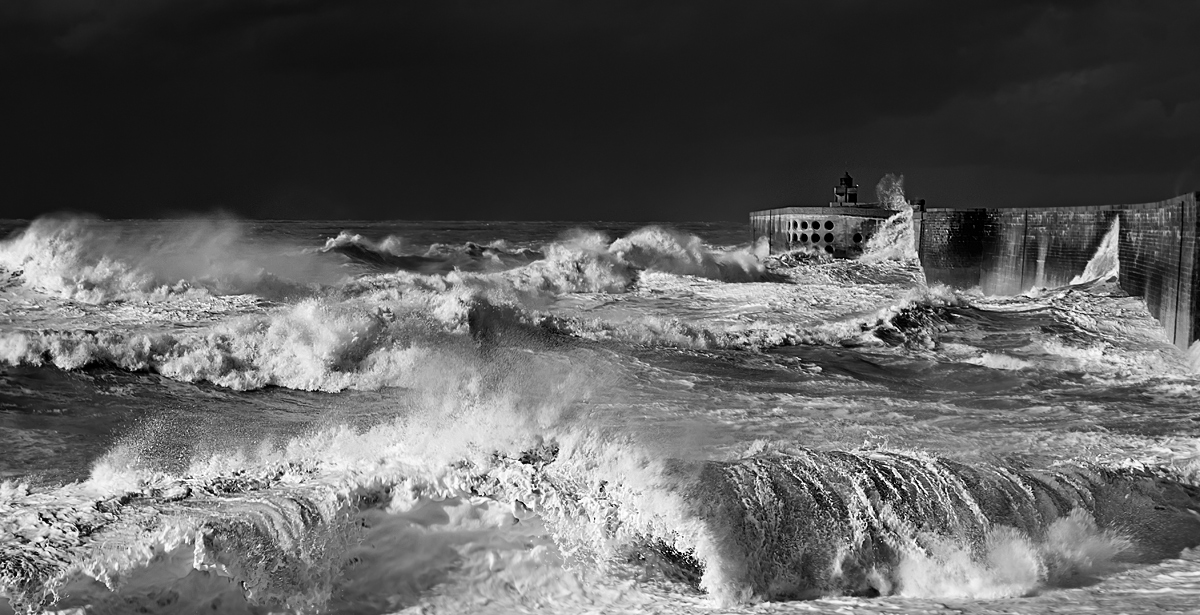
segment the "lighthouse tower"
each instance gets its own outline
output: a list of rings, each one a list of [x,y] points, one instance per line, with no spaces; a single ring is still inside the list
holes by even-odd
[[[833,188],[835,199],[830,206],[844,206],[857,204],[858,186],[854,182],[852,177],[847,171],[839,181],[839,185]]]

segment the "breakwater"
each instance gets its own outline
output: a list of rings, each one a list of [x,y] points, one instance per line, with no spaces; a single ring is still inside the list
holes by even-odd
[[[1114,223],[1118,225],[1119,283],[1124,291],[1144,299],[1150,311],[1163,326],[1171,341],[1185,350],[1200,336],[1200,254],[1196,236],[1200,233],[1200,218],[1197,211],[1200,193],[1190,193],[1162,201],[1138,204],[1070,207],[971,209],[931,208],[915,212],[913,223],[920,259],[928,281],[960,287],[978,286],[988,294],[1014,294],[1036,287],[1063,286],[1082,273]]]

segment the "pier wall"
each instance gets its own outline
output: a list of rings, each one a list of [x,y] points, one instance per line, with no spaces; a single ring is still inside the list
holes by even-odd
[[[839,207],[788,207],[751,212],[750,221],[754,238],[767,237],[771,253],[792,252],[823,252],[839,258],[852,258],[862,254],[867,241],[894,212],[878,208],[843,206]]]
[[[1066,284],[1084,271],[1115,219],[1119,219],[1118,244],[1121,288],[1132,295],[1141,296],[1176,345],[1185,349],[1200,336],[1200,246],[1197,242],[1200,226],[1197,210],[1200,193],[1192,193],[1162,201],[1143,204],[1073,207],[974,209],[930,209],[914,212],[914,230],[918,239],[918,250],[927,280],[962,287],[978,286],[987,294],[1014,294],[1036,287],[1052,287]]]

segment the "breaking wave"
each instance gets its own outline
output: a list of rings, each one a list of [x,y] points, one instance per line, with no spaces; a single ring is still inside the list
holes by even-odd
[[[25,286],[70,300],[94,304],[133,299],[160,299],[169,295],[200,292],[220,295],[254,293],[270,299],[309,294],[316,285],[337,283],[346,274],[335,265],[304,255],[297,249],[290,253],[287,246],[257,244],[246,240],[241,223],[228,219],[187,219],[176,222],[118,226],[105,221],[79,217],[46,217],[37,219],[14,236],[0,242],[0,269],[19,273]]]
[[[450,281],[476,287],[494,287],[499,283],[510,283],[513,291],[526,294],[588,292],[624,293],[636,282],[640,270],[701,277],[726,282],[753,282],[774,279],[761,260],[765,256],[762,247],[727,251],[709,248],[699,237],[651,225],[614,240],[596,231],[575,230],[539,251],[530,249],[508,250],[502,245],[481,246],[471,243],[460,246],[436,244],[420,255],[399,253],[399,241],[390,237],[378,245],[363,237],[345,232],[327,242],[325,250],[349,255],[357,260],[408,272],[451,275]]]
[[[281,245],[264,245],[246,240],[240,222],[226,219],[193,219],[174,224],[122,228],[94,218],[40,218],[9,239],[0,242],[0,268],[18,276],[25,286],[70,300],[94,304],[133,299],[144,300],[197,292],[221,295],[251,293],[270,299],[302,297],[348,281],[348,270],[324,255],[335,252],[378,273],[380,269],[436,276],[449,275],[475,276],[473,285],[486,286],[509,283],[515,293],[624,292],[636,281],[638,271],[646,270],[702,277],[729,282],[761,281],[773,278],[761,261],[763,248],[727,251],[709,249],[698,237],[659,227],[646,227],[614,241],[599,233],[579,230],[539,251],[525,248],[510,251],[501,241],[488,246],[434,244],[422,254],[405,254],[394,236],[377,243],[345,231],[316,253]]]
[[[448,369],[438,357],[452,357],[454,362],[478,354],[478,344],[486,339],[492,341],[506,329],[521,329],[526,340],[532,340],[539,330],[524,323],[524,314],[451,295],[432,310],[396,303],[367,305],[312,299],[261,314],[238,317],[207,328],[176,331],[12,331],[0,333],[0,361],[13,365],[52,365],[66,370],[95,366],[110,366],[131,371],[151,371],[185,382],[205,381],[240,391],[275,385],[300,390],[334,391],[408,386],[435,371]]]
[[[1111,225],[1096,252],[1086,265],[1084,272],[1070,280],[1071,285],[1083,284],[1089,282],[1105,280],[1118,277],[1120,273],[1119,250],[1120,217],[1114,217]]]
[[[402,270],[426,274],[443,274],[455,271],[489,272],[500,271],[521,266],[542,258],[542,253],[526,248],[510,250],[501,242],[483,246],[470,242],[460,245],[434,244],[421,254],[403,252],[403,242],[395,236],[389,236],[377,243],[360,235],[343,231],[337,237],[328,239],[322,251],[340,253],[356,262],[380,269]]]
[[[700,238],[661,227],[642,228],[614,241],[598,232],[577,231],[547,247],[544,259],[501,274],[518,289],[525,292],[539,291],[560,294],[576,292],[594,293],[598,292],[617,293],[626,292],[637,281],[640,270],[701,277],[726,282],[752,282],[778,279],[765,268],[761,247],[729,251],[715,250],[706,246]]]
[[[868,241],[863,254],[859,260],[869,264],[887,260],[914,261],[918,258],[916,243],[913,226],[913,213],[911,207],[906,207],[886,220]]]
[[[616,241],[609,246],[609,251],[637,268],[683,275],[692,275],[727,282],[756,282],[771,279],[761,261],[766,255],[766,245],[764,240],[749,249],[726,252],[712,250],[706,247],[700,238],[659,227],[646,227]]]
[[[292,442],[278,452],[205,458],[180,475],[155,472],[131,461],[137,455],[119,448],[100,463],[88,483],[60,488],[53,505],[26,486],[4,483],[0,504],[18,536],[43,536],[0,545],[0,584],[15,608],[121,603],[153,612],[207,608],[250,612],[250,607],[306,610],[368,604],[395,609],[414,604],[419,594],[440,583],[455,586],[455,599],[498,598],[538,602],[566,592],[583,602],[631,575],[657,577],[681,591],[701,591],[726,604],[835,595],[988,598],[1024,595],[1043,587],[1072,586],[1124,564],[1161,560],[1200,543],[1200,490],[1159,472],[1074,465],[1037,469],[985,464],[970,466],[919,453],[891,451],[764,451],[728,461],[689,461],[642,443],[577,428],[564,431],[562,416],[544,420],[492,406],[482,413],[391,423],[358,433],[339,428]],[[98,532],[122,535],[128,548],[110,551],[90,538]]]
[[[870,238],[860,259],[864,262],[873,263],[888,260],[913,261],[918,260],[917,245],[913,227],[913,208],[905,196],[903,185],[903,175],[896,176],[890,173],[882,177],[876,188],[876,193],[880,206],[896,212]]]

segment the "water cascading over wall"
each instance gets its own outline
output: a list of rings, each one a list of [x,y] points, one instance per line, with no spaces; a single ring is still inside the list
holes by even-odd
[[[1082,273],[1116,219],[1119,226],[1120,287],[1132,295],[1142,297],[1176,346],[1186,349],[1200,337],[1200,256],[1197,236],[1200,232],[1200,217],[1197,212],[1200,193],[1190,193],[1167,200],[1142,204],[1072,207],[973,209],[932,208],[914,213],[914,231],[918,238],[918,253],[928,281],[962,287],[980,286],[988,294],[1014,294],[1033,288],[1065,285]]]

